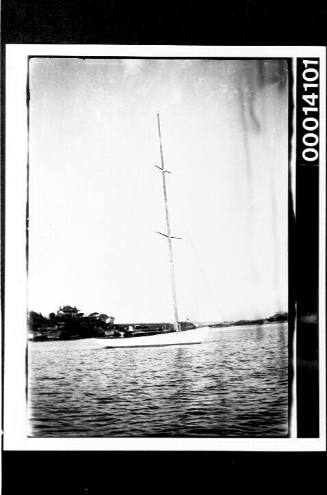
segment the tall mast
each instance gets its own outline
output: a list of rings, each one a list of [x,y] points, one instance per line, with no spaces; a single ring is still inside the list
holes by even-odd
[[[158,233],[166,237],[168,241],[169,253],[169,257],[171,272],[171,279],[173,299],[174,309],[175,325],[175,329],[179,330],[178,316],[177,301],[176,292],[175,273],[173,255],[172,243],[172,239],[181,239],[170,235],[171,231],[170,227],[168,205],[167,189],[166,184],[165,174],[170,172],[165,169],[164,162],[162,143],[160,121],[159,113],[157,113],[157,117],[158,131],[160,147],[161,167],[156,167],[162,171],[162,177],[164,200],[166,221],[167,231],[167,235],[160,232]]]

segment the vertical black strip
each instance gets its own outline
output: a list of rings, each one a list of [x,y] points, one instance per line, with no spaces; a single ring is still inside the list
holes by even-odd
[[[295,305],[296,301],[295,278],[295,273],[296,269],[295,262],[295,219],[294,202],[295,200],[294,191],[292,191],[292,181],[294,172],[292,169],[292,161],[295,150],[292,145],[295,129],[294,130],[293,119],[295,110],[294,91],[294,86],[295,82],[294,75],[294,68],[291,59],[288,60],[289,88],[288,135],[288,226],[288,414],[289,434],[290,436],[291,415],[296,403],[293,394],[294,366],[294,358],[295,350],[293,347],[294,343],[295,321]]]
[[[295,273],[297,312],[297,396],[298,412],[297,416],[299,437],[312,438],[319,436],[319,373],[318,350],[318,231],[319,221],[318,217],[319,197],[319,157],[315,158],[318,147],[315,143],[314,135],[319,135],[319,127],[314,130],[314,118],[319,124],[319,100],[317,96],[319,91],[319,63],[313,63],[318,59],[310,59],[309,63],[302,59],[297,59],[297,94],[296,125],[297,129],[296,150],[297,154],[296,163],[296,269]],[[312,127],[309,131],[306,127]],[[311,120],[306,121],[309,116]],[[310,84],[314,86],[304,86]]]

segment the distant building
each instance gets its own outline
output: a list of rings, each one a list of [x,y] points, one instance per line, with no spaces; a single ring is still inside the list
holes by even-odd
[[[62,317],[62,316],[67,317],[76,318],[81,315],[80,311],[75,307],[65,306],[62,307],[61,306],[57,312],[57,316]]]

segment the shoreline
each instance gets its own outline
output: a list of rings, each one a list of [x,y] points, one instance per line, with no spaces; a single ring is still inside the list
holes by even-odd
[[[281,320],[270,320],[268,321],[264,320],[248,321],[226,322],[214,324],[209,324],[208,326],[213,329],[218,328],[225,328],[247,326],[260,326],[272,324],[283,324],[288,322],[288,319]],[[114,337],[109,336],[87,337],[75,336],[63,338],[43,337],[44,336],[36,338],[30,337],[28,339],[29,342],[53,342],[64,341],[83,340],[93,338],[100,338],[109,340]],[[157,333],[162,333],[161,331]],[[137,338],[137,335],[134,336]]]

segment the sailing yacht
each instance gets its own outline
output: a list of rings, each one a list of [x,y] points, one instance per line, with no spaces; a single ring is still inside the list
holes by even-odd
[[[169,258],[173,301],[174,317],[173,331],[169,332],[149,335],[121,337],[97,338],[94,339],[99,347],[113,348],[140,347],[155,347],[160,346],[200,344],[206,340],[210,327],[206,326],[200,326],[190,329],[182,329],[179,321],[177,304],[175,274],[172,239],[181,239],[171,235],[171,231],[169,217],[167,189],[165,174],[171,172],[165,169],[162,142],[160,120],[159,112],[157,115],[157,121],[159,142],[160,150],[161,166],[156,165],[162,175],[163,192],[167,233],[156,232],[167,239],[168,243]]]

